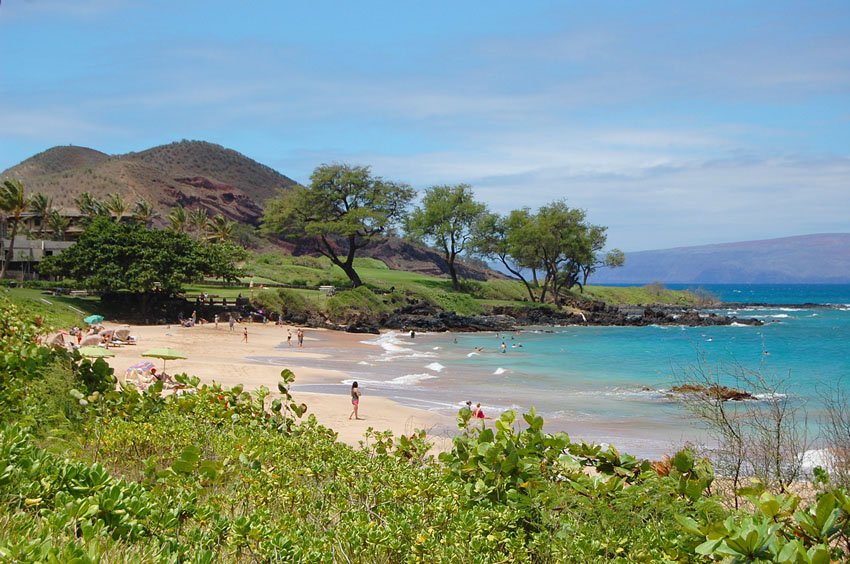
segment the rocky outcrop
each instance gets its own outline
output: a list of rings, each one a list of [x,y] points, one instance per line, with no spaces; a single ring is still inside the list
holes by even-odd
[[[758,326],[763,324],[758,319],[723,316],[712,313],[703,313],[697,310],[676,308],[646,307],[618,307],[599,302],[592,302],[583,308],[570,311],[563,311],[544,306],[532,307],[495,307],[492,313],[513,316],[519,325],[573,325],[618,326],[677,325],[694,326],[712,326],[737,324]]]
[[[517,320],[511,316],[503,315],[463,316],[450,312],[440,311],[433,315],[424,315],[395,313],[382,320],[382,326],[389,329],[406,330],[413,329],[432,332],[454,331],[458,332],[493,331],[507,331],[517,326]]]
[[[599,302],[589,303],[587,309],[566,311],[544,306],[532,307],[494,307],[489,315],[466,316],[444,311],[427,302],[419,302],[399,308],[389,315],[371,317],[362,315],[339,328],[356,333],[377,333],[379,328],[436,332],[453,331],[457,332],[494,331],[508,331],[520,326],[572,325],[617,326],[677,325],[698,326],[729,325],[733,323],[752,325],[762,325],[760,320],[717,315],[713,313],[702,313],[696,310],[649,308],[619,308]],[[334,324],[325,319],[322,326],[329,326]]]
[[[718,399],[722,401],[739,401],[752,400],[757,399],[751,393],[733,388],[719,385],[706,386],[695,384],[682,384],[684,385],[673,386],[670,390],[670,395],[698,395],[703,396],[708,399]]]

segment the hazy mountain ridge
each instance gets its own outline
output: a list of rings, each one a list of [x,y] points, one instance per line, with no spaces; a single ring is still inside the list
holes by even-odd
[[[119,192],[131,206],[138,198],[143,197],[150,201],[162,216],[179,203],[187,207],[202,207],[235,220],[257,225],[261,216],[264,203],[281,189],[295,185],[293,180],[231,149],[203,141],[181,141],[137,152],[111,156],[91,148],[71,146],[54,147],[36,155],[0,173],[0,178],[20,178],[31,193],[40,192],[52,197],[56,207],[74,207],[74,200],[85,190],[102,199],[110,193]]]
[[[850,283],[850,233],[806,235],[773,239],[635,252],[626,253],[626,265],[621,269],[602,269],[592,278],[591,283],[604,283],[640,284],[658,281],[669,283],[769,283]]]

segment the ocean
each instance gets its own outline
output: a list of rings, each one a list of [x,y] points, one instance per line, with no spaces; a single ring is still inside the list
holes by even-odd
[[[739,368],[758,371],[770,381],[784,381],[782,390],[809,413],[814,437],[821,393],[835,383],[850,387],[850,285],[709,285],[701,287],[727,302],[740,303],[736,309],[720,308],[716,313],[761,319],[765,324],[759,327],[740,325],[694,328],[678,326],[620,327],[586,327],[572,326],[527,328],[515,333],[455,333],[410,335],[391,332],[378,337],[364,336],[363,342],[369,345],[359,358],[323,362],[330,368],[342,370],[350,376],[335,386],[300,386],[305,390],[346,394],[352,380],[357,380],[364,394],[364,413],[368,408],[368,395],[382,395],[411,406],[452,415],[468,400],[481,403],[487,416],[496,416],[505,409],[528,411],[533,405],[546,421],[546,430],[568,432],[574,440],[605,442],[638,456],[656,457],[673,452],[686,443],[702,444],[708,439],[697,421],[667,394],[669,389],[699,365],[718,373],[725,383],[735,385],[734,372]],[[809,303],[823,304],[829,307],[794,306]],[[780,308],[746,304],[783,304]],[[504,340],[507,352],[499,350]]]

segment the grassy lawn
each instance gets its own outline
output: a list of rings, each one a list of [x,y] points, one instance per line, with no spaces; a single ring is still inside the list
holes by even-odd
[[[352,295],[350,299],[338,293],[334,301],[317,289],[288,288],[309,309],[323,311],[333,308],[393,309],[407,302],[423,300],[445,310],[464,315],[480,314],[495,306],[531,307],[539,304],[528,301],[527,290],[521,282],[512,280],[462,281],[462,291],[454,291],[449,279],[411,272],[388,269],[384,263],[373,259],[357,259],[354,266],[366,286],[392,292],[380,296],[378,305]],[[192,301],[201,293],[206,293],[218,300],[225,298],[230,302],[241,296],[254,299],[262,290],[261,286],[275,283],[313,286],[333,284],[339,291],[349,289],[350,283],[342,271],[325,258],[284,256],[276,253],[266,253],[252,258],[245,267],[249,274],[241,279],[239,285],[227,287],[198,283],[185,286],[184,295]],[[108,315],[100,306],[99,299],[52,295],[39,289],[15,288],[3,290],[13,301],[42,316],[47,325],[58,328],[82,324],[82,319],[93,313]],[[658,284],[641,287],[586,286],[584,293],[572,290],[576,298],[589,300],[593,299],[620,305],[665,304],[688,306],[700,305],[699,297],[691,293],[669,290]],[[266,288],[275,293],[276,288]]]
[[[53,328],[68,328],[74,326],[83,326],[83,318],[95,313],[100,313],[100,300],[95,297],[86,297],[54,296],[44,290],[31,288],[14,288],[1,290],[15,304],[28,310],[41,317],[47,325]]]

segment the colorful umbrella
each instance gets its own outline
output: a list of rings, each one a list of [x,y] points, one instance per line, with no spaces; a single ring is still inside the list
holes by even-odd
[[[92,346],[85,346],[78,349],[81,355],[87,357],[93,358],[112,357],[116,355],[114,353],[102,347]]]
[[[163,372],[165,369],[165,361],[177,359],[186,359],[187,357],[181,352],[171,348],[165,347],[148,350],[142,353],[141,356],[146,357],[150,357],[162,359],[164,361],[163,366]]]
[[[153,362],[147,361],[143,361],[129,367],[128,370],[137,370],[143,372],[148,371],[155,366]]]
[[[104,321],[104,317],[103,316],[94,314],[87,317],[82,320],[86,323],[90,325],[98,324],[103,322]]]

